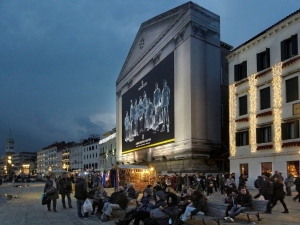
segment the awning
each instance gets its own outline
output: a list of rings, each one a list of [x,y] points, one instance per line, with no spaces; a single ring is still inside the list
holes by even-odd
[[[136,165],[117,165],[113,167],[116,169],[150,169],[150,168],[146,166]]]

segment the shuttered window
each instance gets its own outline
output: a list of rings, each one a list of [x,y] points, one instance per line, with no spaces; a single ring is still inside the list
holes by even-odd
[[[261,89],[260,92],[260,108],[261,110],[266,109],[271,107],[270,102],[271,101],[270,98],[270,87],[266,87],[268,88]]]
[[[257,72],[258,72],[270,67],[270,49],[268,48],[266,48],[266,50],[262,52],[257,54]]]
[[[235,81],[238,81],[243,79],[247,77],[247,61],[245,61],[240,64],[235,65],[234,68]]]
[[[298,42],[297,33],[296,35],[292,35],[291,38],[286,39],[281,42],[281,61],[283,61],[292,57],[298,55]]]
[[[257,128],[256,133],[257,141],[258,145],[260,143],[264,143],[271,142],[272,140],[271,126],[267,126],[265,127]]]
[[[246,131],[236,132],[236,146],[242,146],[249,145],[249,134],[248,130]]]
[[[244,115],[248,113],[247,106],[247,95],[244,96],[240,97],[239,98],[239,113],[240,117],[242,115]]]
[[[282,132],[282,140],[285,140],[299,138],[299,120],[289,122],[283,123],[282,124],[281,128]]]
[[[286,101],[287,103],[290,102],[294,101],[299,99],[299,93],[298,76],[287,80],[286,81]]]

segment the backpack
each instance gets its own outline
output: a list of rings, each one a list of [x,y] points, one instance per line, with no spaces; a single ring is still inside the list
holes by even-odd
[[[259,182],[257,178],[254,182],[254,186],[255,188],[259,188]]]

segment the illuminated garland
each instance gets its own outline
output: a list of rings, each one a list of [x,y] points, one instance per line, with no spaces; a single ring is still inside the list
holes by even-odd
[[[274,119],[274,123],[273,121],[274,127],[274,143],[276,153],[281,151],[281,113],[282,99],[281,95],[282,89],[281,91],[282,79],[281,75],[282,73],[282,63],[280,62],[272,67],[273,77],[272,83],[274,98],[273,96]]]
[[[236,132],[236,121],[235,123],[236,115],[236,98],[235,94],[236,90],[235,84],[233,84],[229,86],[229,134],[230,150],[231,156],[235,156],[236,152],[236,142],[235,138]]]
[[[250,102],[249,121],[250,126],[249,137],[249,144],[251,148],[251,152],[256,152],[257,143],[256,142],[256,125],[257,121],[256,117],[257,103],[257,92],[256,85],[257,83],[256,74],[254,74],[249,77],[249,96]]]

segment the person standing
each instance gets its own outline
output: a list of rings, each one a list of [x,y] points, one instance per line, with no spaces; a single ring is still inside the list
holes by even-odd
[[[176,191],[177,193],[181,193],[182,189],[182,185],[184,185],[184,178],[183,178],[181,173],[177,176],[176,183]]]
[[[287,196],[292,196],[291,189],[292,186],[294,186],[294,176],[291,174],[289,174],[286,180],[286,188]]]
[[[297,197],[296,195],[293,199],[295,202],[298,198],[298,202],[300,203],[300,174],[297,175],[299,176],[295,179],[294,184],[295,186],[296,184],[296,191],[298,192]]]
[[[61,194],[62,200],[62,204],[64,209],[66,209],[65,198],[67,195],[68,203],[69,208],[72,208],[70,193],[72,193],[72,184],[71,180],[66,172],[64,172],[61,179],[59,181],[59,194]]]
[[[50,173],[49,178],[46,182],[44,188],[44,192],[47,198],[48,199],[47,204],[48,211],[51,211],[51,200],[53,203],[53,211],[56,212],[56,206],[57,200],[59,197],[58,193],[59,185],[56,179],[56,177],[54,173]]]
[[[88,212],[84,213],[84,217],[82,214],[82,208],[86,199],[88,198],[87,185],[87,184],[84,178],[85,178],[84,174],[79,174],[76,180],[75,189],[75,193],[74,197],[77,199],[77,214],[79,218],[84,219],[90,218],[88,214]]]
[[[272,194],[267,206],[267,209],[265,213],[271,214],[271,212],[272,208],[276,205],[278,200],[279,200],[284,208],[284,211],[281,213],[289,213],[289,211],[284,201],[285,194],[286,194],[283,189],[284,187],[283,181],[281,177],[278,177],[275,181],[273,187],[273,194]]]

